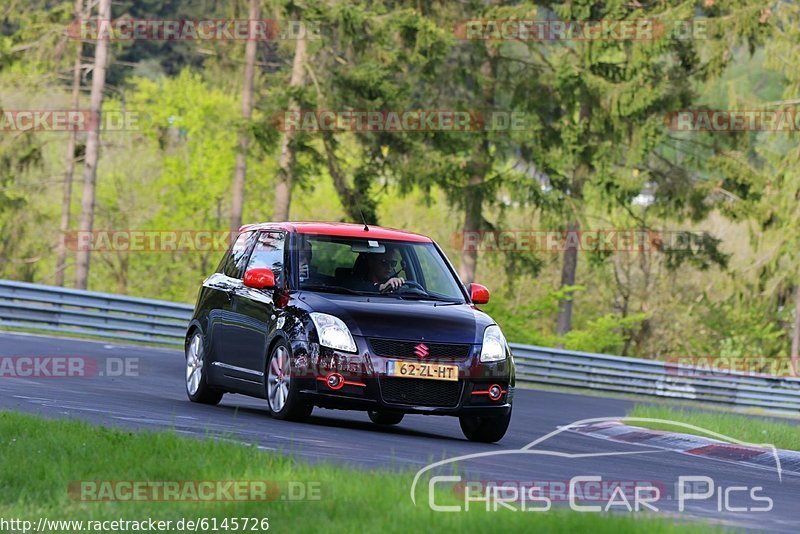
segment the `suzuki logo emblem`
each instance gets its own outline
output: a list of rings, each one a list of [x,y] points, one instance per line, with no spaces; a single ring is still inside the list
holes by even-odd
[[[424,358],[428,356],[429,354],[429,349],[425,344],[421,343],[415,346],[414,353],[420,358]]]

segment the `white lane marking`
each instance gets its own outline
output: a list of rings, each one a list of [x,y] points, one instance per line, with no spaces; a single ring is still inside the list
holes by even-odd
[[[48,408],[59,408],[69,410],[83,411],[99,413],[108,413],[108,410],[98,409],[81,406],[65,405],[53,399],[47,399],[15,395],[14,397],[28,400],[30,403],[39,405]]]
[[[17,398],[29,400],[33,400],[49,402],[56,402],[56,399],[41,398],[37,397],[32,397],[21,395],[13,395],[14,398]]]
[[[151,418],[143,417],[130,417],[116,416],[112,416],[112,419],[115,419],[127,421],[144,423],[151,424],[170,425],[171,421],[155,419]]]
[[[107,410],[96,409],[92,408],[77,406],[62,406],[65,408],[70,410],[83,411],[98,413],[108,413]]]

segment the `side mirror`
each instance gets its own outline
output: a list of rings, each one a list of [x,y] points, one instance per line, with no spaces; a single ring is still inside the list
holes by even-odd
[[[276,284],[274,272],[268,268],[252,268],[245,272],[243,281],[245,286],[256,289],[274,289]]]
[[[468,289],[471,301],[475,304],[484,304],[488,303],[490,296],[489,290],[485,286],[475,283],[471,283],[473,284],[469,284]]]

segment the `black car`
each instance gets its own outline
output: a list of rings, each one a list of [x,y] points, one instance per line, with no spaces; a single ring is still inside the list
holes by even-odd
[[[511,419],[515,369],[510,349],[498,325],[475,305],[488,302],[490,292],[478,283],[464,287],[442,250],[430,238],[417,234],[372,226],[335,223],[265,223],[243,227],[214,274],[204,281],[186,337],[186,389],[191,401],[217,405],[225,393],[238,393],[266,399],[272,417],[296,421],[309,416],[314,407],[367,411],[375,424],[397,425],[406,414],[447,415],[459,417],[464,436],[473,441],[494,442],[503,438]]]

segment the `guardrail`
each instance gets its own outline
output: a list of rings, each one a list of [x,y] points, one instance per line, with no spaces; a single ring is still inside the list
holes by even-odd
[[[616,393],[630,393],[642,395],[796,411],[800,410],[800,379],[785,377],[761,377],[732,372],[708,376],[691,368],[665,362],[516,344],[511,343],[519,382],[571,387]],[[0,327],[34,329],[47,332],[77,334],[110,339],[174,345],[182,345],[192,306],[164,301],[0,280]]]
[[[711,402],[741,406],[800,411],[800,379],[788,377],[754,376],[736,372],[709,371],[675,363],[564,350],[516,344],[511,344],[517,371],[517,380],[524,382],[573,387],[609,392],[624,393]]]
[[[0,280],[0,326],[11,328],[23,328],[49,332],[74,334],[118,340],[175,345],[182,345],[193,307],[188,305],[150,299],[135,298],[105,293],[85,291],[27,283]]]

